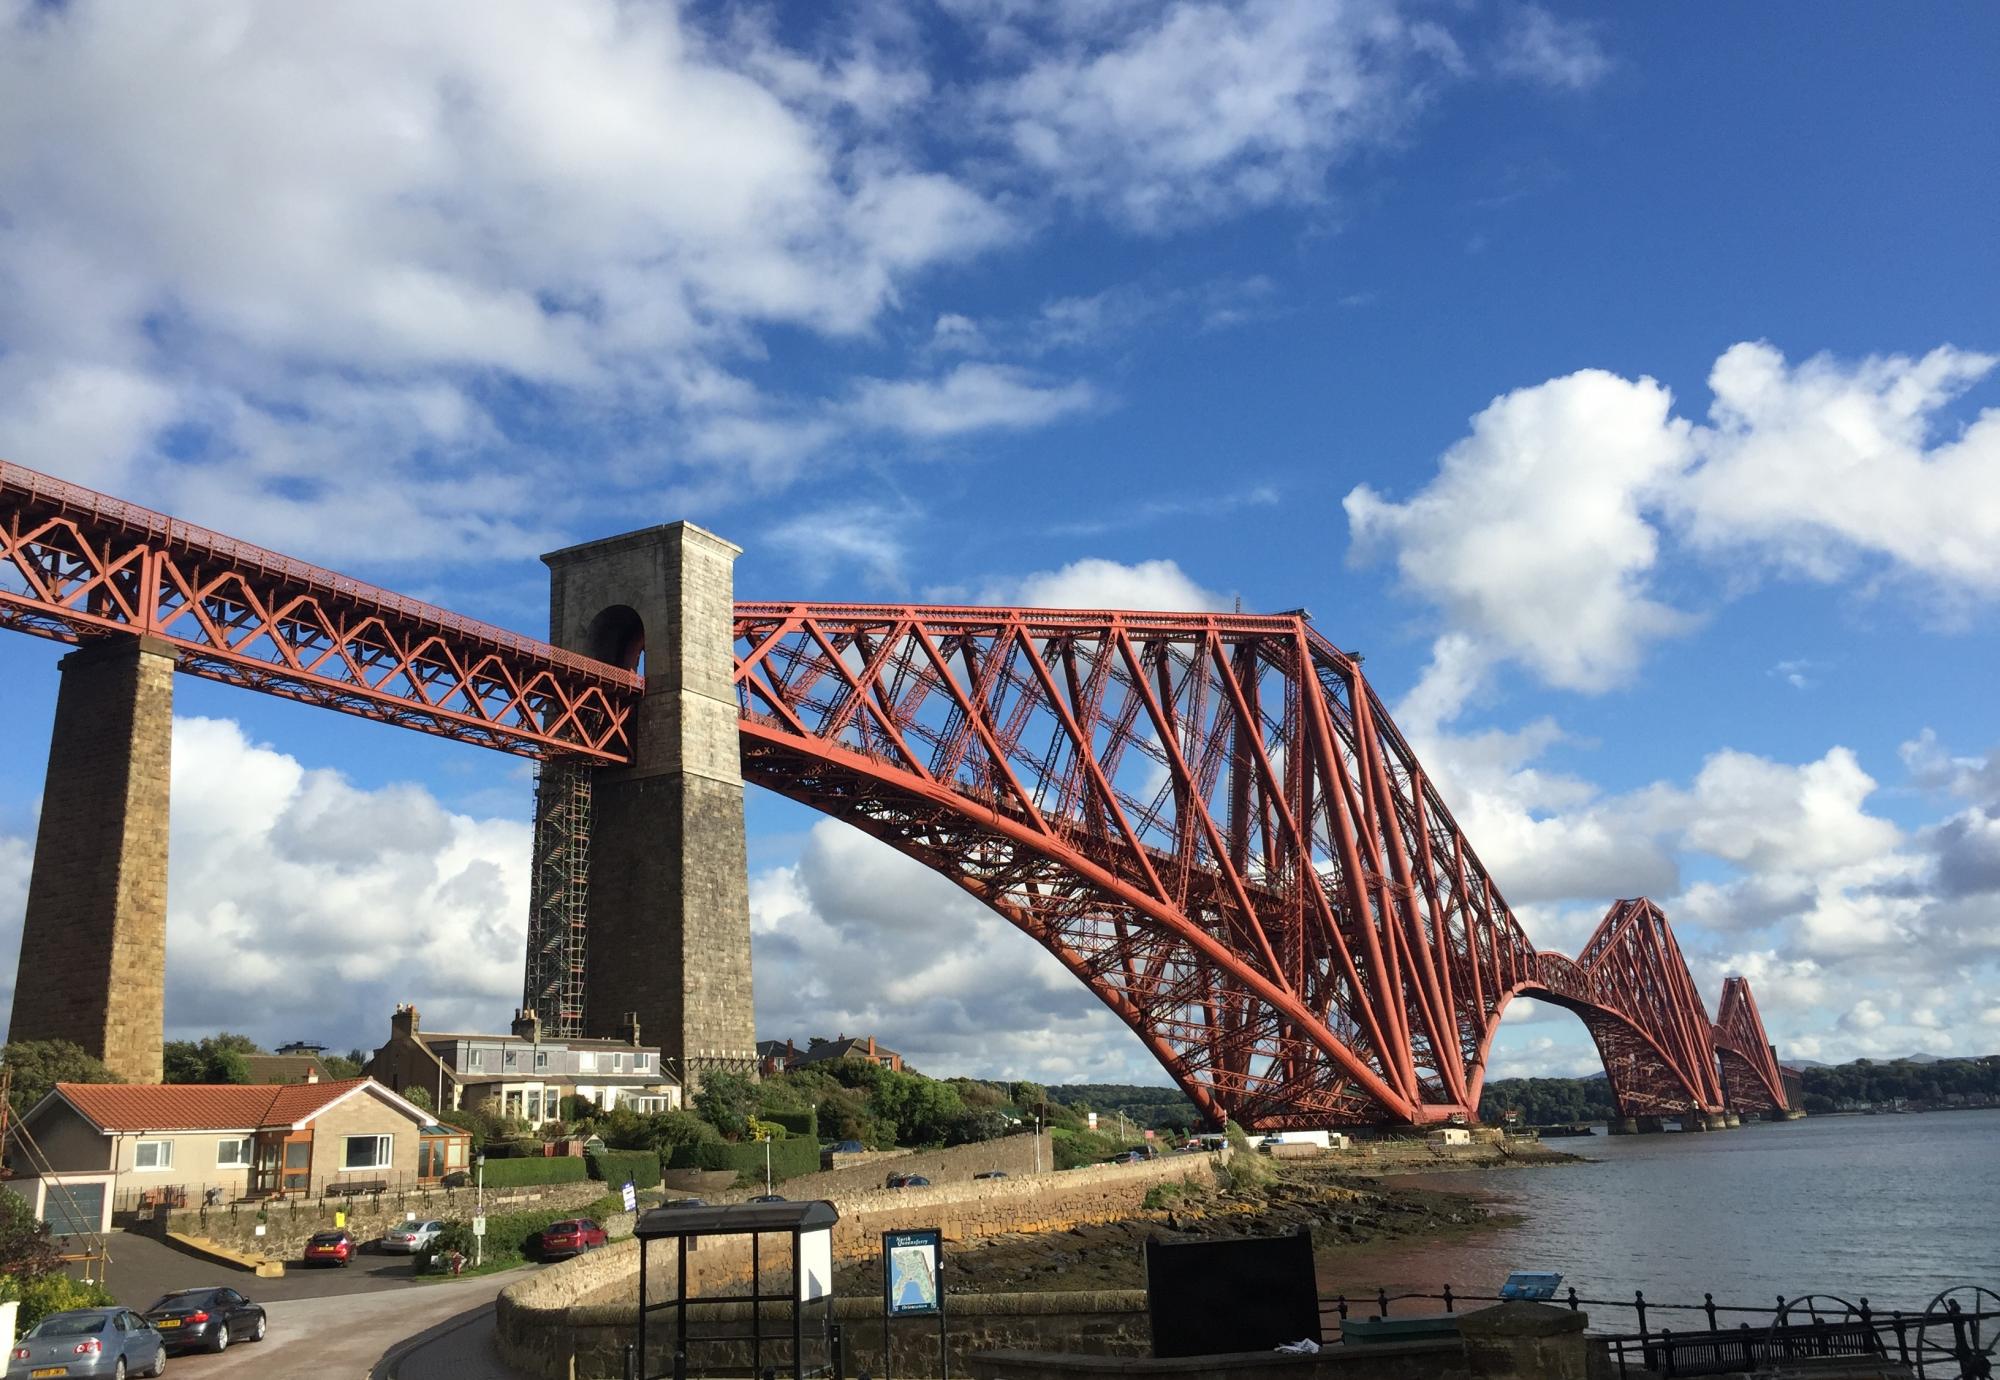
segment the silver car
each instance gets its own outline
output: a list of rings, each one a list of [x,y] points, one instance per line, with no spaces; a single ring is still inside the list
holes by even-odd
[[[8,1380],[24,1377],[95,1377],[162,1376],[166,1370],[166,1353],[162,1337],[145,1319],[130,1310],[116,1307],[65,1311],[45,1316],[13,1346],[6,1375]]]
[[[406,1221],[385,1231],[381,1239],[381,1249],[387,1252],[415,1254],[435,1241],[444,1228],[441,1219]]]

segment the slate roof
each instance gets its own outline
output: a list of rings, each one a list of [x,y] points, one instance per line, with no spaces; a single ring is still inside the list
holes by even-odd
[[[309,1055],[245,1055],[244,1060],[253,1079],[260,1083],[275,1084],[305,1082],[310,1074],[322,1082],[328,1081],[328,1073],[318,1057]]]
[[[373,1081],[367,1078],[281,1085],[138,1084],[134,1085],[57,1083],[55,1091],[102,1131],[242,1130],[293,1125],[314,1116],[351,1092]]]

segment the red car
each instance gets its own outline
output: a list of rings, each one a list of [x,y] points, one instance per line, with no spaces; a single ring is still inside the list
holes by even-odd
[[[608,1240],[607,1233],[599,1224],[589,1219],[572,1219],[553,1223],[541,1232],[537,1244],[539,1256],[546,1261],[576,1255],[588,1250],[606,1245]]]
[[[316,1233],[308,1241],[303,1252],[304,1262],[308,1264],[331,1264],[345,1267],[350,1263],[356,1249],[356,1243],[345,1229]]]

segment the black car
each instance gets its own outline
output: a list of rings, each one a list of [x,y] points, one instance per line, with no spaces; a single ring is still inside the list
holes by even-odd
[[[931,1186],[931,1182],[927,1177],[916,1174],[893,1174],[888,1177],[886,1186],[891,1189],[899,1189]]]
[[[228,1287],[210,1287],[178,1291],[163,1296],[143,1312],[145,1317],[160,1334],[169,1353],[203,1350],[220,1353],[233,1341],[263,1341],[268,1326],[264,1309]]]
[[[990,1170],[977,1173],[972,1177],[976,1180],[986,1180],[1003,1179],[1008,1177],[1007,1171],[1001,1170]]]
[[[771,1193],[752,1196],[744,1201],[751,1203],[776,1203],[789,1201],[783,1195]]]

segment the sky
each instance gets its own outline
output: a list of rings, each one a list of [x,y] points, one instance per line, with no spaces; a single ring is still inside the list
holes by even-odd
[[[1748,974],[1782,1056],[1818,1059],[2000,1051],[2000,733],[1991,713],[2000,576],[2000,10],[1981,4],[1729,8],[1377,0],[901,0],[803,5],[565,4],[0,4],[0,456],[526,633],[546,634],[545,550],[685,517],[740,543],[738,597],[1310,611],[1364,666],[1537,944],[1573,950],[1614,899],[1645,893],[1665,907],[1711,1003],[1726,973]],[[520,760],[180,677],[176,693],[167,1027],[373,1047],[403,1000],[435,1027],[502,1027],[521,997],[532,767]],[[1138,1041],[1034,944],[944,882],[858,834],[754,788],[747,806],[759,1035],[871,1033],[929,1073],[1163,1083]],[[0,976],[11,984],[62,647],[16,635],[0,645]],[[1596,1057],[1573,1015],[1524,1001],[1510,1008],[1493,1075],[1586,1073]]]

